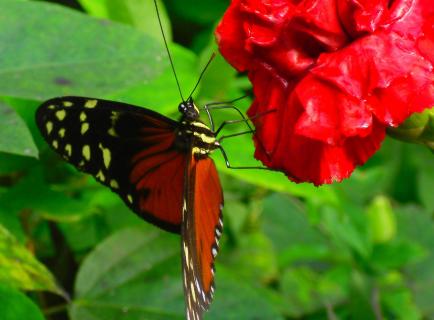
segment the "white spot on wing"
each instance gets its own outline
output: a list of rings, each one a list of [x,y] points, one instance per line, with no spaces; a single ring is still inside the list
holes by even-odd
[[[184,282],[184,286],[187,290],[187,277],[185,267],[183,271],[184,277],[183,275]]]
[[[100,150],[101,149],[103,157],[103,161],[106,168],[108,169],[111,161],[111,154],[110,149],[106,148],[100,143],[99,146]]]
[[[59,131],[59,137],[64,138],[65,136],[66,131],[65,128],[61,128]]]
[[[56,118],[60,121],[63,121],[65,119],[66,115],[66,111],[64,110],[60,110],[55,113]]]
[[[84,145],[82,149],[82,154],[84,158],[88,161],[89,161],[91,157],[91,153],[90,146],[88,145]]]
[[[117,181],[115,180],[111,180],[110,185],[113,189],[118,189],[119,187],[119,185]]]
[[[46,125],[46,130],[48,135],[50,135],[53,129],[53,123],[51,122],[47,122]]]
[[[114,128],[113,127],[108,130],[108,134],[111,136],[116,137],[118,136]]]
[[[97,173],[96,177],[97,179],[103,182],[105,181],[105,176],[101,170]]]
[[[92,99],[94,100],[87,100],[84,106],[86,108],[87,108],[91,109],[96,107],[98,102],[99,101]]]
[[[85,122],[83,123],[82,123],[81,127],[81,131],[80,131],[83,136],[88,130],[89,128],[89,123]]]
[[[196,295],[193,284],[194,283],[190,282],[190,290],[192,291],[190,291],[192,295],[193,299],[193,300],[196,304]]]
[[[184,253],[187,267],[189,267],[188,263],[189,259],[189,253],[188,248],[185,242],[183,244],[184,249]]]
[[[68,157],[70,157],[72,154],[72,148],[71,144],[67,144],[65,147],[65,151]]]
[[[87,117],[86,113],[83,111],[80,113],[80,121],[82,122],[86,121]]]

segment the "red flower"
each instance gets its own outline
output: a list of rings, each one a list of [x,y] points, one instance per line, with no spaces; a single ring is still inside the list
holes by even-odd
[[[277,111],[258,118],[255,122],[257,128],[255,156],[269,167],[283,171],[293,180],[298,182],[309,181],[317,184],[330,183],[348,177],[357,165],[361,165],[376,152],[385,136],[385,127],[398,125],[412,113],[434,106],[434,5],[428,0],[233,0],[217,29],[216,34],[221,53],[238,71],[247,71],[253,86],[255,99],[248,112],[250,117],[272,109]]]

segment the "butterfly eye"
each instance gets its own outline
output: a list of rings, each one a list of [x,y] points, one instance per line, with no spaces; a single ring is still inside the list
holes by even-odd
[[[178,108],[179,112],[184,113],[185,113],[185,112],[187,108],[186,104],[183,102],[179,104]]]

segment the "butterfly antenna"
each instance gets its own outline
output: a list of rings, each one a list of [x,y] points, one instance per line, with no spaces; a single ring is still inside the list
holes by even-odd
[[[211,63],[216,56],[215,52],[213,52],[207,63],[203,69],[199,77],[197,82],[194,87],[187,100],[191,98],[198,86],[204,74]]]
[[[177,85],[182,101],[185,102],[180,85],[176,72],[172,57],[168,46],[165,34],[163,28],[157,3],[157,0],[154,0],[154,3],[157,15],[160,28],[164,42],[165,46],[168,56],[171,66]]]

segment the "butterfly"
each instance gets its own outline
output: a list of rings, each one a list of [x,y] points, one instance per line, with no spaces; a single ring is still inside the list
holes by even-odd
[[[175,121],[151,110],[119,102],[90,98],[69,96],[56,98],[44,102],[36,111],[36,123],[42,135],[49,145],[67,161],[83,172],[90,174],[98,181],[119,195],[128,207],[145,220],[165,230],[181,234],[181,245],[183,282],[187,319],[199,320],[208,308],[213,298],[214,290],[214,261],[219,248],[219,240],[223,230],[222,210],[223,206],[223,194],[215,164],[208,154],[220,146],[215,132],[199,119],[199,111],[191,97],[179,104],[181,115],[179,121]]]

